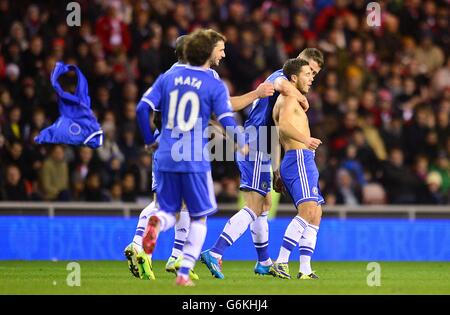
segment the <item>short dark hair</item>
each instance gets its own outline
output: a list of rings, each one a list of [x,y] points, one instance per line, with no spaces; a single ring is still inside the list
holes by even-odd
[[[206,30],[198,30],[191,34],[190,34],[184,46],[184,55],[189,64],[195,66],[200,66],[206,63],[210,57],[212,52],[215,45],[208,34]]]
[[[222,34],[212,29],[208,29],[207,31],[206,29],[207,34],[209,35],[212,42],[214,46],[220,41],[226,42],[226,37]]]
[[[305,48],[299,55],[297,58],[302,59],[309,60],[307,61],[311,60],[315,61],[319,66],[321,68],[323,67],[324,63],[324,59],[323,54],[319,49],[315,48]]]
[[[295,58],[287,60],[283,66],[283,73],[286,77],[289,81],[290,80],[292,75],[298,75],[298,74],[303,66],[309,66],[309,64],[306,60],[297,58]]]
[[[176,39],[175,46],[175,53],[177,58],[179,62],[184,63],[186,62],[184,55],[184,47],[187,37],[187,35],[181,35]]]

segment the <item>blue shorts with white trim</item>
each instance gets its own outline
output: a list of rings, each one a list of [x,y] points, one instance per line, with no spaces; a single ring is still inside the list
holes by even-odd
[[[315,201],[319,204],[325,203],[318,186],[319,173],[314,160],[315,153],[313,151],[305,149],[300,150],[290,150],[286,152],[280,166],[280,174],[284,184],[290,195],[296,208],[301,203],[309,201]]]
[[[238,153],[237,163],[240,173],[240,189],[245,191],[246,190],[250,190],[255,191],[265,197],[271,189],[271,176],[270,169],[271,163],[270,156],[262,152],[258,151],[252,151],[244,158]]]
[[[211,172],[186,173],[176,172],[166,172],[160,171],[157,176],[158,184],[156,189],[159,205],[161,210],[172,213],[180,211],[182,200],[186,205],[190,216],[194,218],[206,216],[214,214],[217,210],[217,205],[215,197]]]

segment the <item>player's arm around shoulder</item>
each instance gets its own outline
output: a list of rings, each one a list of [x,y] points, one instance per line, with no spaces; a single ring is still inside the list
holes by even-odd
[[[248,106],[256,100],[262,98],[268,97],[273,95],[275,91],[273,85],[269,82],[263,82],[254,90],[245,94],[238,96],[230,97],[231,102],[233,111],[239,111],[243,109]]]
[[[279,92],[281,95],[286,96],[291,96],[296,98],[297,102],[299,102],[302,108],[306,111],[309,109],[309,105],[308,101],[305,96],[298,91],[283,75],[282,77],[278,77],[274,82],[274,86],[275,90]]]

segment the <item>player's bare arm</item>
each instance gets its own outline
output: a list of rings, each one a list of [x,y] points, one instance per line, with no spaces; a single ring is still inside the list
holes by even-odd
[[[215,114],[212,114],[210,119],[208,123],[209,126],[215,130],[216,131],[214,132],[219,134],[224,138],[229,140],[230,138],[222,124],[218,121],[217,122],[217,118]],[[235,143],[235,150],[240,152],[243,156],[246,156],[249,152],[249,145],[245,144],[241,146],[238,145],[238,143]]]
[[[256,89],[243,95],[239,96],[231,97],[230,100],[232,106],[232,110],[236,112],[241,110],[248,106],[249,104],[253,103],[256,99],[268,97],[273,95],[275,90],[272,84],[268,82],[264,82],[259,85]]]
[[[291,96],[295,97],[298,103],[300,103],[301,106],[306,112],[309,108],[309,104],[307,98],[297,89],[287,80],[281,77],[280,77],[275,80],[274,85],[275,90],[279,92],[281,95],[286,96]]]
[[[278,140],[274,143],[272,143],[271,162],[272,169],[274,173],[279,171],[280,164],[281,158],[281,149],[279,139],[279,135],[278,133],[276,140]]]
[[[279,167],[280,167],[281,157],[281,146],[279,140],[279,133],[276,137],[276,141],[272,146],[271,161],[272,165],[273,177],[273,182],[274,190],[279,193],[282,193],[284,190],[284,186],[281,179]],[[277,128],[277,133],[279,132]]]

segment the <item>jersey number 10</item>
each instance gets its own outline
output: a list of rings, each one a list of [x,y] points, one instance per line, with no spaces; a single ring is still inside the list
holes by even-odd
[[[180,130],[184,132],[189,131],[194,127],[197,121],[200,107],[199,97],[196,92],[190,91],[183,94],[180,99],[178,98],[179,90],[177,89],[170,92],[170,101],[169,106],[168,119],[166,127],[168,129],[174,129],[174,123],[175,117],[176,115],[177,125]],[[187,121],[185,119],[185,113],[188,102],[192,103],[191,104],[191,109],[189,117]]]

